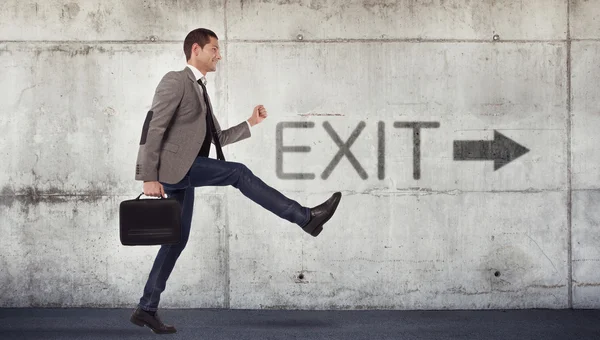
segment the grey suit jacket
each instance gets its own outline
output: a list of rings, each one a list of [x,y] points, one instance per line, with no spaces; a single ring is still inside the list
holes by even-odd
[[[197,83],[192,71],[187,67],[180,71],[172,71],[167,73],[157,86],[151,108],[146,117],[142,130],[137,158],[135,179],[143,181],[158,181],[171,184],[177,183],[183,178],[190,168],[198,154],[204,139],[207,127],[206,120],[207,109],[203,98],[202,89]],[[219,141],[224,146],[245,139],[251,136],[250,130],[247,123],[243,122],[226,130],[222,130],[212,110]]]

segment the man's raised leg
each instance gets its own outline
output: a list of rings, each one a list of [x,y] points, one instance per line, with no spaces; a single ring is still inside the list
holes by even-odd
[[[252,173],[245,165],[240,163],[217,160],[209,158],[197,157],[189,172],[189,184],[194,187],[211,186],[225,186],[230,185],[238,189],[248,198],[280,217],[298,225],[311,235],[316,236],[322,231],[322,226],[333,215],[341,197],[341,193],[335,193],[329,200],[318,206],[311,209],[303,206],[268,185]]]

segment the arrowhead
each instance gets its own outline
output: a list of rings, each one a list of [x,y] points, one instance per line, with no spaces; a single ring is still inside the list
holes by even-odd
[[[494,161],[494,171],[499,169],[513,160],[521,156],[530,151],[530,150],[507,137],[495,130],[494,131],[494,139],[492,147],[492,154]]]

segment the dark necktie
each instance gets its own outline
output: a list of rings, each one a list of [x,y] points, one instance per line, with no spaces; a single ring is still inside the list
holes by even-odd
[[[214,139],[217,155],[217,159],[225,161],[220,142],[214,123],[212,115],[211,107],[209,103],[209,100],[205,85],[200,78],[197,82],[201,86],[203,91],[203,95],[207,111],[207,124],[208,124],[207,128],[211,132]]]

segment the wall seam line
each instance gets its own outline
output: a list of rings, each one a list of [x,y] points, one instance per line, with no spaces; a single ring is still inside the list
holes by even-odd
[[[571,76],[571,45],[570,22],[570,8],[571,0],[567,1],[567,34],[566,38],[567,56],[566,64],[567,82],[567,151],[567,244],[568,252],[567,256],[568,266],[568,307],[573,310],[573,281],[572,258],[572,106],[571,99],[572,95]]]
[[[225,206],[225,241],[224,239],[225,247],[225,278],[224,297],[225,301],[224,306],[227,310],[231,308],[231,295],[230,272],[230,230],[229,207],[229,199],[230,195],[228,191],[225,196],[226,203]],[[225,69],[223,89],[224,91],[224,108],[228,118],[228,125],[229,123],[228,85],[229,71],[228,63],[225,63]],[[227,55],[229,49],[227,11],[228,0],[225,0],[223,9],[224,21],[225,54]]]

